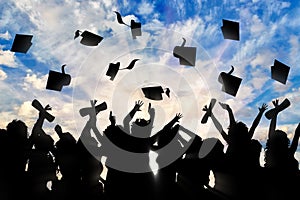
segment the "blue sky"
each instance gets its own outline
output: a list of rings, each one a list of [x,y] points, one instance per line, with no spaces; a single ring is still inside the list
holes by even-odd
[[[37,112],[30,104],[35,97],[44,105],[49,104],[53,107],[52,114],[56,116],[54,123],[46,123],[45,126],[50,135],[56,123],[61,124],[64,130],[72,132],[77,137],[86,119],[79,116],[78,109],[89,105],[89,100],[94,98],[108,103],[109,109],[101,115],[98,126],[104,131],[110,109],[115,113],[119,122],[133,104],[136,98],[143,98],[137,88],[142,85],[159,82],[164,85],[168,85],[172,90],[172,98],[154,104],[161,116],[158,120],[158,128],[177,112],[183,112],[182,123],[203,137],[218,136],[210,121],[205,126],[197,122],[203,115],[201,109],[213,97],[222,102],[227,102],[234,110],[236,118],[250,126],[258,111],[258,107],[265,103],[272,107],[271,101],[277,98],[281,100],[288,98],[291,102],[291,106],[278,116],[278,128],[288,132],[290,139],[300,119],[300,94],[299,68],[300,58],[299,19],[300,8],[299,1],[260,1],[256,0],[210,1],[187,1],[183,0],[165,1],[132,1],[128,0],[118,1],[105,0],[101,1],[78,1],[74,0],[52,1],[9,0],[0,4],[0,71],[1,105],[0,126],[5,127],[8,122],[16,118],[22,119],[31,128],[37,116]],[[186,46],[197,46],[197,62],[194,68],[180,66],[172,54],[173,48],[182,43],[182,36],[187,39]],[[231,65],[235,66],[234,75],[243,78],[239,91],[235,97],[222,93],[220,84],[216,81],[220,71],[229,71]],[[67,64],[65,69],[72,77],[71,84],[60,92],[45,90],[49,70],[59,71],[62,64]],[[116,81],[112,82],[107,79],[105,72],[109,63],[119,61],[124,67],[133,58],[140,58],[134,70],[118,74]],[[15,53],[9,51],[15,34],[33,34],[33,44],[27,54]],[[291,67],[287,83],[284,85],[270,78],[270,68],[275,58]],[[104,37],[103,41],[96,47],[87,47],[80,44],[79,39],[73,40],[75,30],[88,30]],[[240,41],[225,40],[221,33],[222,19],[226,19],[240,22]],[[114,11],[119,11],[127,24],[133,19],[142,23],[142,36],[133,41],[127,27],[117,23]],[[264,116],[254,136],[264,142],[266,138],[269,122]],[[214,108],[225,129],[228,125],[227,117],[218,104]],[[121,103],[120,98],[124,99]]]

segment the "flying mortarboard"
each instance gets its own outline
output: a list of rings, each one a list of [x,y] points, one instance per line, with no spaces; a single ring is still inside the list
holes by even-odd
[[[163,93],[165,93],[169,98],[170,96],[170,90],[169,88],[165,88],[166,91],[164,91],[164,89],[160,86],[154,86],[150,87],[146,87],[142,88],[142,90],[146,98],[153,100],[161,100],[163,99],[162,94]]]
[[[223,20],[223,26],[221,28],[223,35],[224,39],[239,40],[239,23],[234,21],[231,21],[223,19],[222,22]]]
[[[137,22],[136,22],[133,20],[131,20],[131,27],[130,25],[131,29],[132,37],[134,39],[136,39],[137,36],[141,36],[142,35],[141,28],[141,23]]]
[[[278,81],[279,82],[283,84],[286,84],[287,78],[289,73],[290,67],[282,63],[275,59],[274,64],[275,65],[271,66],[271,78]]]
[[[112,77],[109,79],[113,81],[119,70],[123,70],[126,69],[131,70],[134,66],[136,62],[137,61],[140,59],[133,59],[127,67],[125,68],[120,69],[120,62],[115,63],[117,64],[111,63],[110,62],[108,69],[106,73],[106,75]]]
[[[234,67],[232,66],[231,65],[232,69],[228,73],[222,72],[219,74],[218,80],[222,85],[222,91],[233,96],[236,96],[238,90],[242,80],[241,78],[232,75],[230,74],[234,71]]]
[[[179,59],[180,65],[182,65],[195,66],[196,56],[196,47],[184,47],[186,40],[187,39],[183,38],[183,42],[181,46],[177,46],[173,49],[173,53],[174,57],[180,58]]]
[[[83,38],[81,40],[80,43],[87,46],[97,46],[103,39],[103,37],[95,34],[91,32],[84,30],[86,31],[82,32],[79,30],[78,29],[75,33],[74,39],[75,39],[80,36]]]
[[[135,39],[136,39],[137,36],[141,36],[142,35],[141,28],[141,23],[137,22],[136,22],[133,20],[131,20],[131,24],[129,25],[125,23],[124,22],[120,13],[116,11],[113,12],[115,12],[117,16],[117,20],[119,24],[123,24],[131,28],[132,38]]]
[[[15,52],[23,53],[27,53],[27,52],[31,46],[32,45],[31,41],[33,36],[32,35],[16,34],[10,51]]]
[[[69,74],[65,74],[65,72],[64,67],[67,65],[62,65],[61,70],[62,68],[62,72],[58,72],[50,70],[49,69],[48,81],[47,79],[46,89],[58,91],[61,91],[63,86],[66,86],[70,84],[71,80],[71,76]]]

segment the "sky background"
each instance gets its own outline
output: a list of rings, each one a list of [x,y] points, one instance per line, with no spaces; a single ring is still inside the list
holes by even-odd
[[[237,120],[242,121],[249,127],[257,114],[260,106],[266,102],[272,108],[272,100],[277,98],[281,101],[288,97],[292,105],[278,116],[277,128],[288,132],[289,139],[293,137],[295,128],[300,121],[300,74],[299,70],[300,30],[300,1],[290,1],[226,0],[222,1],[210,0],[137,1],[123,0],[118,1],[108,0],[99,1],[59,0],[42,1],[30,0],[8,0],[0,3],[0,100],[0,127],[5,128],[7,123],[15,119],[21,119],[26,123],[30,131],[38,115],[37,111],[31,105],[32,99],[38,99],[44,106],[49,104],[53,107],[51,113],[56,117],[53,123],[45,122],[45,131],[58,140],[52,128],[59,123],[65,131],[70,131],[77,139],[87,119],[79,115],[79,108],[88,107],[90,99],[97,99],[99,103],[105,101],[108,106],[107,110],[99,114],[98,128],[103,131],[108,124],[109,111],[112,110],[117,119],[117,123],[121,124],[124,117],[138,99],[145,101],[142,110],[151,102],[157,113],[153,132],[157,131],[180,111],[184,116],[181,120],[181,124],[204,138],[209,137],[220,137],[209,119],[207,124],[200,123],[203,114],[202,108],[213,98],[229,104],[233,110]],[[235,67],[233,74],[243,79],[237,95],[233,97],[221,91],[221,86],[217,79],[221,71],[228,72],[231,65]],[[66,64],[65,72],[72,77],[71,84],[63,88],[61,92],[45,89],[49,70],[60,71],[62,64]],[[173,47],[181,45],[183,36],[186,40],[186,46],[197,47],[197,59],[195,67],[179,65],[178,58],[173,57]],[[161,101],[151,101],[144,98],[140,87],[158,85],[171,88],[171,98],[166,97]],[[240,41],[224,40],[221,30],[222,19],[240,22]],[[33,34],[32,45],[26,54],[10,52],[15,34]],[[275,59],[291,67],[286,85],[271,79],[271,67]],[[103,37],[103,41],[96,47],[90,47],[80,44],[80,37],[74,40],[75,30],[87,30]],[[132,70],[119,71],[113,82],[105,74],[109,63],[121,62],[121,68],[125,67],[135,58],[140,59]],[[121,12],[124,22],[129,24],[131,19],[142,23],[142,36],[132,39],[129,27],[117,23],[115,11]],[[264,143],[267,137],[269,122],[264,116],[253,137]],[[228,117],[217,103],[213,109],[225,130],[228,126]],[[300,162],[299,145],[296,157]],[[148,116],[141,112],[144,117]]]

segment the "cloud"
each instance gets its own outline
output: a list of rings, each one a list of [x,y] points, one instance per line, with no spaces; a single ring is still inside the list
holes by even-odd
[[[139,4],[138,9],[138,14],[143,15],[148,15],[152,13],[154,9],[154,5],[146,1],[141,1],[143,2]]]
[[[9,67],[16,68],[18,65],[16,60],[15,53],[8,50],[4,50],[0,49],[0,65],[5,65],[3,66]]]
[[[44,90],[46,86],[46,83],[48,75],[44,75],[39,77],[38,76],[37,74],[26,74],[26,77],[24,79],[23,88],[25,91],[29,91],[33,89],[42,90]]]
[[[0,33],[0,38],[3,39],[8,40],[12,38],[9,32],[7,31],[4,33]]]
[[[2,70],[0,68],[0,81],[2,81],[6,79],[7,78],[7,74]]]
[[[266,28],[262,21],[259,17],[258,15],[253,15],[252,20],[252,24],[250,30],[252,35],[258,35],[262,33],[266,30]]]

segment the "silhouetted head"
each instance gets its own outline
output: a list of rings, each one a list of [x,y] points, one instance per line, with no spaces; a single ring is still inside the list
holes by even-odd
[[[46,134],[42,134],[39,136],[38,137],[35,142],[35,148],[39,150],[45,151],[49,151],[53,149],[54,143],[54,141],[51,136],[50,136]]]
[[[56,142],[55,146],[56,146],[58,151],[61,152],[74,152],[74,150],[76,147],[76,141],[74,137],[68,132],[64,132],[66,133],[61,133],[60,135],[60,139]]]
[[[138,118],[137,120],[136,118],[136,121],[134,123],[139,126],[142,127],[144,127],[150,124],[151,122],[151,120],[147,120]]]
[[[27,140],[28,135],[27,131],[27,127],[25,123],[23,121],[14,119],[16,120],[14,120],[8,124],[6,128],[7,130],[8,137],[14,139],[12,140],[21,141],[19,142]]]
[[[139,119],[136,120],[136,121],[132,123],[131,128],[131,132],[134,136],[144,138],[149,137],[151,135],[151,131],[153,127],[152,126],[151,120]]]
[[[234,125],[230,126],[228,132],[228,136],[233,140],[239,140],[239,141],[247,139],[251,139],[252,138],[247,138],[248,128],[243,122],[236,122]]]

